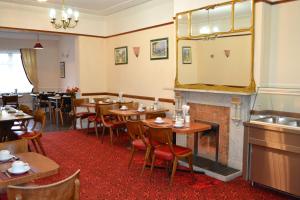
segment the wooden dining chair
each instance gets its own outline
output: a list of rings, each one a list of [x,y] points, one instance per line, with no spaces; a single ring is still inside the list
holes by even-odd
[[[79,200],[80,198],[80,182],[79,180],[80,170],[77,170],[74,174],[67,178],[59,182],[47,185],[39,186],[15,186],[9,185],[7,188],[7,196],[8,200],[63,200]]]
[[[15,132],[21,139],[25,139],[32,142],[33,145],[36,151],[36,152],[40,152],[45,155],[47,155],[46,154],[40,139],[41,139],[46,122],[46,114],[44,110],[40,109],[39,109],[34,112],[34,123],[30,130],[24,131],[15,131]]]
[[[29,125],[29,120],[25,119],[27,120],[19,120],[14,122],[14,124],[11,129],[13,131],[26,131],[27,129],[28,123]],[[19,110],[24,112],[24,113],[29,115],[33,115],[33,111],[29,108],[29,106],[22,104],[19,105]]]
[[[5,142],[0,143],[0,150],[9,150],[11,154],[16,154],[21,153],[28,152],[28,141],[25,139],[21,139],[17,140]]]
[[[149,140],[145,135],[145,129],[143,123],[140,121],[136,121],[128,120],[126,124],[128,133],[130,137],[131,141],[131,156],[129,161],[128,168],[128,170],[131,166],[134,155],[134,153],[138,150],[145,151],[145,155],[143,167],[141,173],[142,175],[143,173],[147,162],[150,156],[151,150],[151,146],[149,142]]]
[[[117,135],[120,128],[124,128],[126,127],[126,123],[125,121],[119,120],[117,116],[111,114],[109,111],[110,110],[116,109],[116,105],[118,104],[110,104],[108,105],[100,105],[100,115],[103,126],[102,139],[102,144],[104,138],[105,128],[107,128],[109,129],[110,139],[110,143],[113,144],[113,134],[116,129]]]
[[[87,98],[82,98],[78,99],[73,99],[72,101],[73,119],[73,126],[75,130],[76,128],[76,123],[78,118],[80,121],[80,126],[82,130],[82,121],[83,119],[87,119],[90,115],[91,116],[96,114],[91,112],[90,111],[88,107],[84,107],[82,105],[86,103],[89,103],[89,99]],[[79,111],[79,109],[83,109],[84,108],[86,110],[84,111]]]
[[[108,99],[110,98],[106,97],[96,97],[98,98],[93,98],[94,102],[96,103],[100,101],[104,102]]]
[[[101,106],[102,105],[96,104],[95,110],[96,114],[94,115],[89,116],[88,119],[87,129],[87,133],[89,133],[90,125],[92,122],[94,125],[94,129],[97,137],[98,139],[98,125],[102,126],[101,114],[101,110],[100,112]],[[102,132],[103,131],[105,131],[103,126]]]
[[[18,95],[3,95],[2,98],[3,106],[7,105],[11,106],[15,108],[18,108],[19,106],[18,99]]]
[[[152,175],[154,164],[156,158],[167,161],[167,163],[173,163],[172,165],[172,169],[170,181],[170,185],[172,185],[173,180],[175,172],[177,168],[178,160],[183,158],[187,159],[189,164],[189,168],[192,174],[193,174],[193,157],[192,150],[189,148],[184,147],[173,144],[172,139],[172,128],[167,128],[149,127],[149,141],[154,150],[152,157],[151,170],[151,175]],[[158,142],[161,145],[157,145]]]

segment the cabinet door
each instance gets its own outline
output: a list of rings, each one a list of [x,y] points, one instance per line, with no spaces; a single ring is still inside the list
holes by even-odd
[[[251,160],[251,168],[250,180],[268,186],[299,196],[300,196],[300,154],[292,152],[275,149],[256,145],[252,145]]]

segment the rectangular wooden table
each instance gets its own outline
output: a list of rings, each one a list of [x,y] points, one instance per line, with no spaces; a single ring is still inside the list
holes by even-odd
[[[154,123],[155,119],[149,119],[143,120],[144,125],[152,127],[159,127],[172,128],[173,133],[173,143],[176,144],[176,134],[185,134],[189,135],[193,134],[194,136],[194,163],[197,163],[198,151],[198,136],[201,132],[209,130],[212,128],[211,125],[203,123],[193,123],[195,122],[186,123],[182,128],[178,128],[174,127],[174,123],[176,123],[171,120],[173,119],[165,118],[163,119],[165,123],[160,124]]]
[[[33,116],[29,115],[24,113],[23,115],[18,115],[17,110],[11,107],[7,108],[9,109],[4,109],[3,106],[0,111],[0,142],[2,142],[6,139],[12,140],[17,139],[17,136],[11,131],[11,127],[13,126],[15,121],[19,121],[33,119]]]
[[[11,167],[12,162],[0,163],[0,187],[1,189],[5,188],[9,185],[16,185],[30,182],[33,180],[50,176],[58,173],[59,167],[59,165],[55,162],[49,158],[37,153],[33,152],[27,152],[18,154],[14,155],[16,156],[22,161],[28,163],[30,167],[30,171],[21,175],[12,175],[11,173],[9,178],[6,173],[7,169]]]

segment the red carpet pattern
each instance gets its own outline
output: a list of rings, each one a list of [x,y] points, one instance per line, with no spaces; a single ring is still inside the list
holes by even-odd
[[[165,169],[155,169],[151,180],[149,175],[150,170],[147,168],[141,177],[140,173],[142,165],[143,154],[137,154],[133,162],[131,169],[128,170],[128,163],[130,155],[128,146],[129,142],[127,136],[121,136],[116,139],[113,146],[110,145],[108,136],[107,135],[103,143],[93,135],[87,135],[82,131],[67,131],[65,132],[59,132],[47,133],[42,139],[47,155],[54,160],[61,166],[59,174],[48,178],[36,181],[36,183],[43,184],[53,183],[66,177],[74,173],[77,169],[81,169],[80,181],[81,185],[81,200],[88,200],[117,199],[175,199],[205,199],[209,200],[218,199],[226,199],[230,200],[239,199],[275,200],[288,199],[288,197],[263,188],[252,187],[245,181],[240,178],[228,183],[222,182],[204,175],[195,174],[195,181],[189,173],[181,172],[176,172],[172,188],[168,186],[169,180]]]

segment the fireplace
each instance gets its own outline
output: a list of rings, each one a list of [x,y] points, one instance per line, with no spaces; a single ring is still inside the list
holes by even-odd
[[[191,120],[196,121],[206,122],[210,122],[219,125],[219,134],[215,133],[218,131],[204,132],[203,134],[199,134],[198,143],[198,155],[212,160],[215,160],[216,151],[217,143],[219,143],[218,154],[219,159],[218,160],[221,164],[227,165],[228,160],[229,142],[229,134],[230,112],[230,108],[222,106],[208,105],[204,104],[192,103],[188,103],[190,106],[190,110]],[[187,142],[189,147],[193,148],[194,137],[189,137]]]

